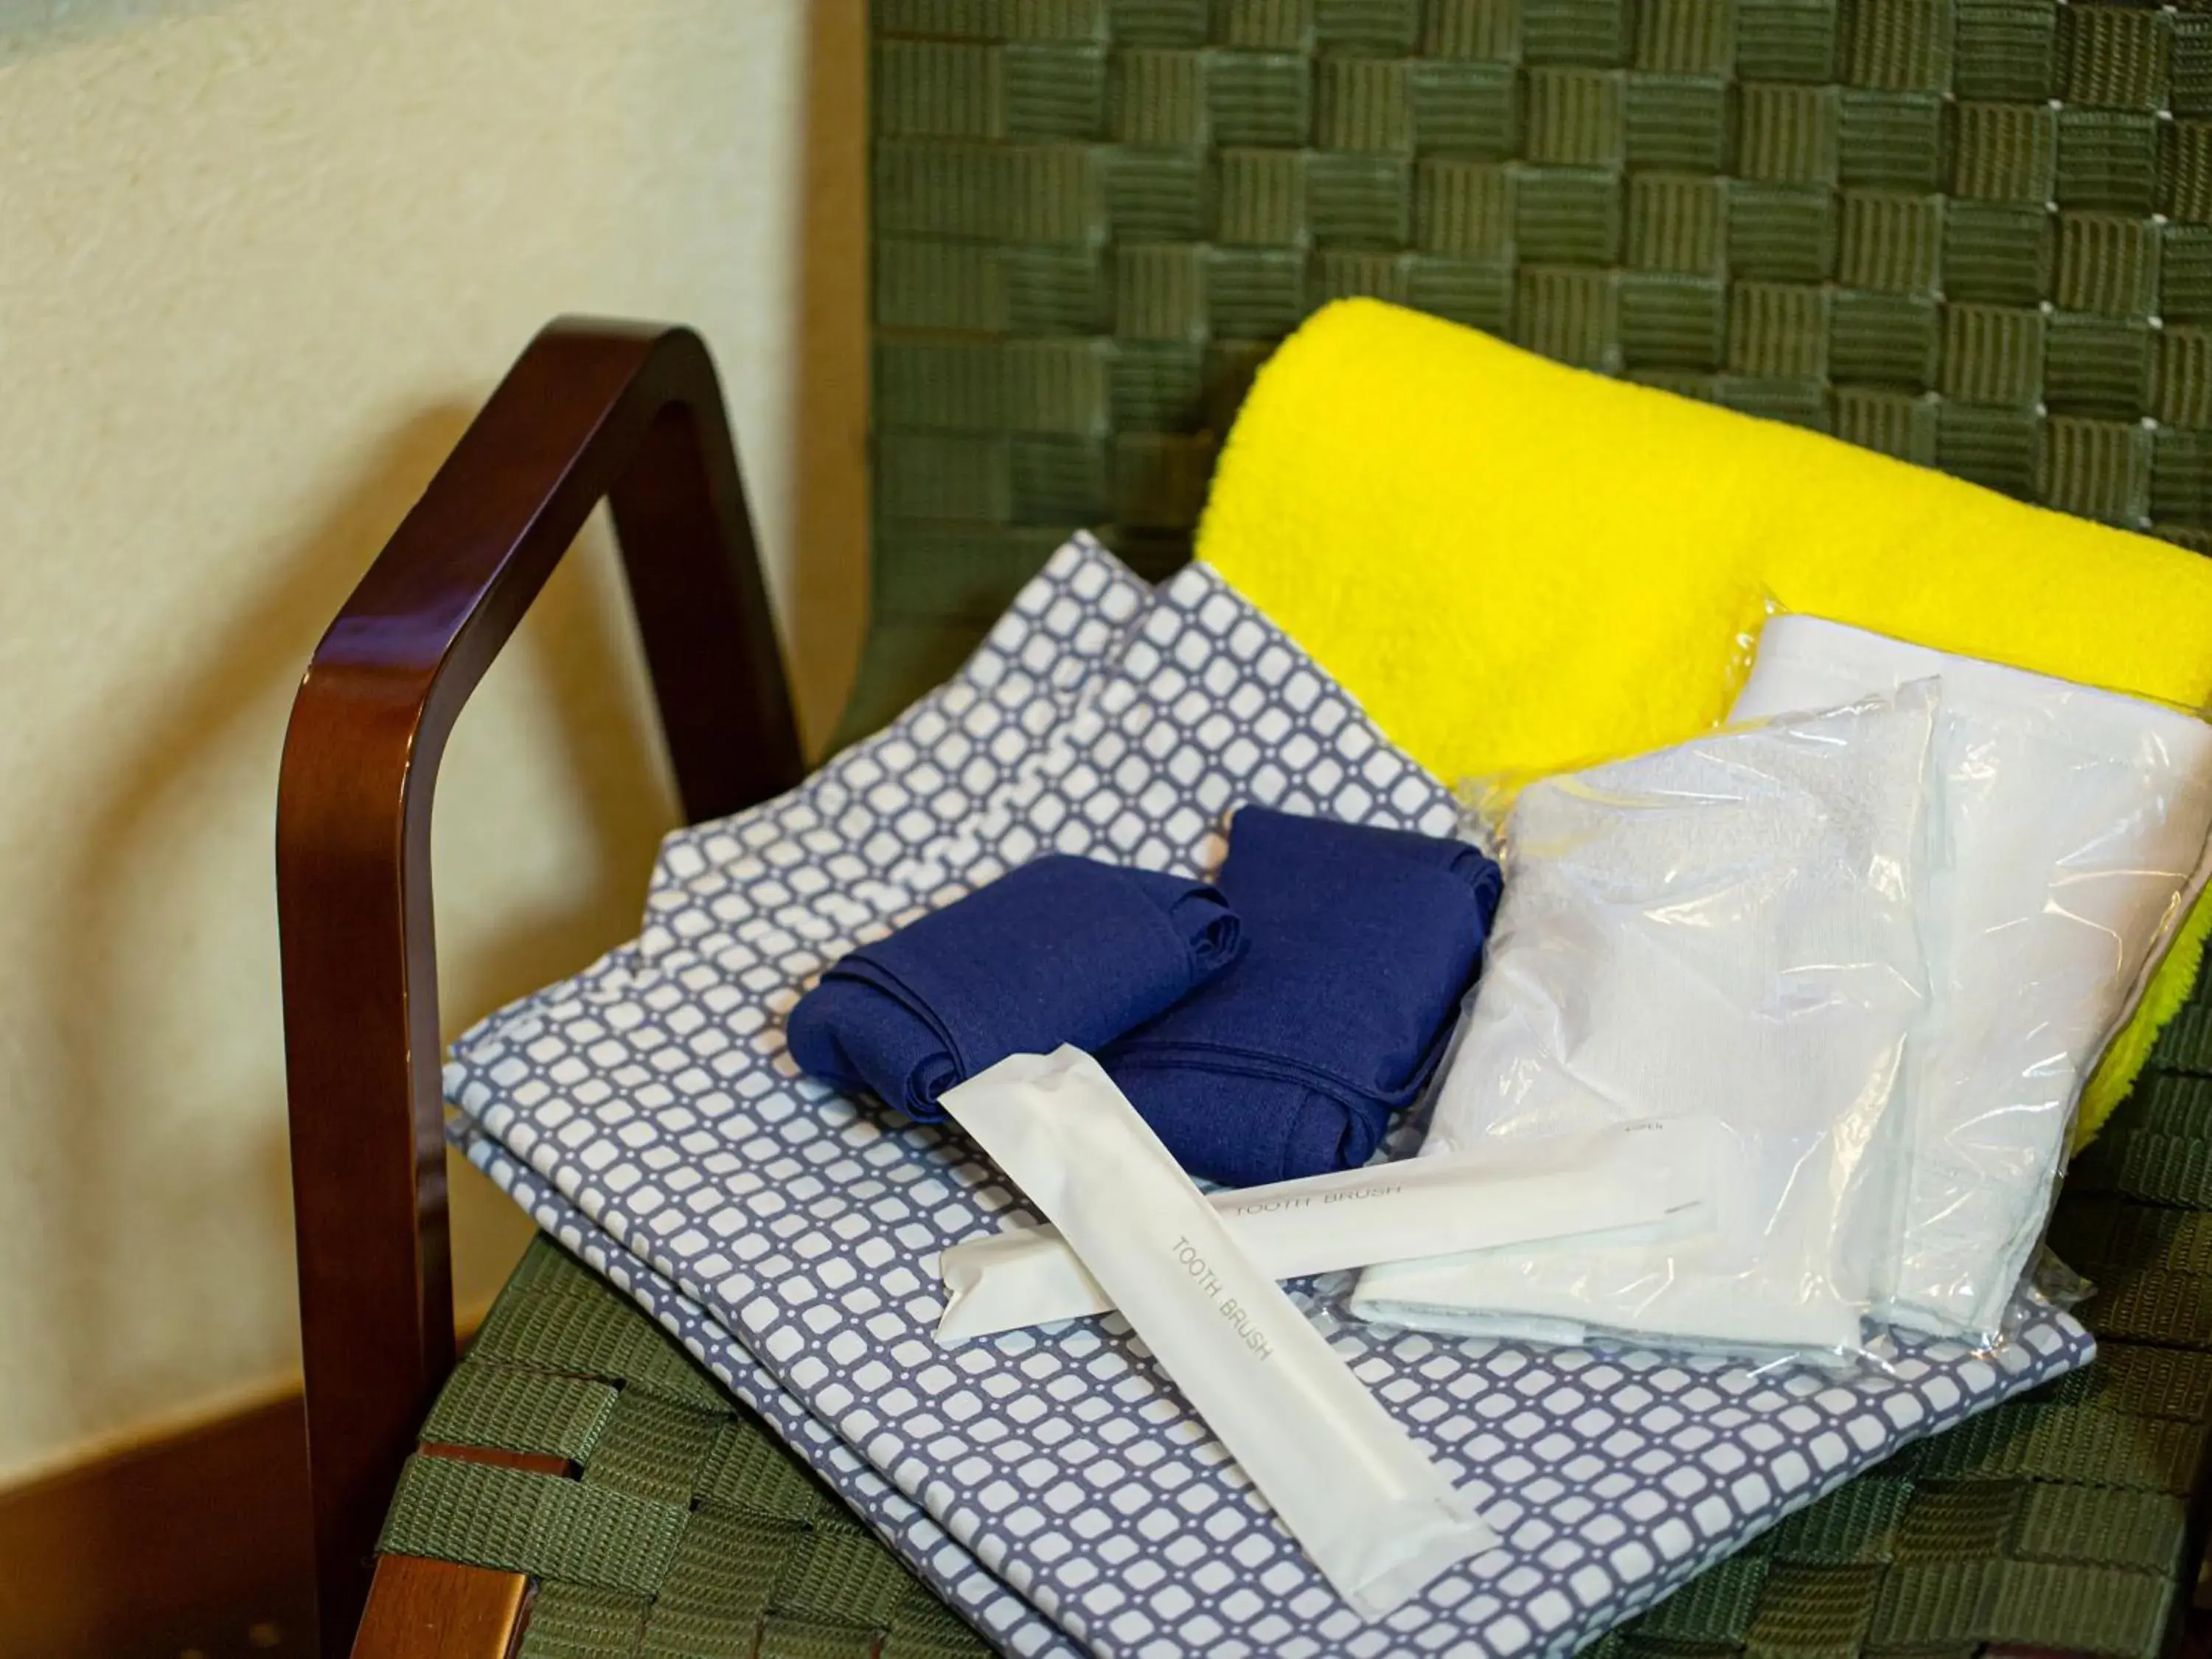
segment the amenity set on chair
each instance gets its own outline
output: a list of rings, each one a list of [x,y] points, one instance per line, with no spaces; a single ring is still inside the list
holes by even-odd
[[[1048,562],[954,678],[783,796],[668,838],[637,940],[466,1033],[446,1074],[456,1142],[554,1236],[647,1308],[993,1642],[1021,1655],[1563,1653],[1592,1639],[1897,1449],[2089,1363],[2094,1350],[2041,1243],[2066,1158],[2118,1097],[2196,972],[2212,805],[2212,566],[1828,442],[1553,366],[1449,325],[1364,301],[1325,309],[1265,369],[1228,445],[1193,565],[1154,588],[1081,533]],[[1519,434],[1565,423],[1625,457],[1593,495]],[[1472,541],[1516,548],[1468,575]]]

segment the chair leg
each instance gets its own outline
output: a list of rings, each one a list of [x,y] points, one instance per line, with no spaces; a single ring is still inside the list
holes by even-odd
[[[522,1575],[415,1557],[386,1555],[378,1561],[352,1651],[352,1659],[511,1659],[524,1628],[531,1582]]]
[[[379,1557],[352,1650],[352,1659],[510,1659],[526,1627],[533,1584],[525,1574],[414,1556],[387,1554]],[[574,1474],[565,1461],[554,1457],[424,1442],[420,1453],[558,1475]]]

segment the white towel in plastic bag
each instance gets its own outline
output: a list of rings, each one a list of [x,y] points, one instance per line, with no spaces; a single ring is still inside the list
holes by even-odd
[[[1936,688],[1920,685],[1831,713],[1717,733],[1659,752],[1538,783],[1522,793],[1506,828],[1510,879],[1478,994],[1447,1065],[1423,1155],[1480,1156],[1484,1149],[1635,1118],[1710,1115],[1717,1158],[1712,1224],[1692,1236],[1640,1243],[1516,1246],[1370,1269],[1352,1303],[1362,1316],[1447,1331],[1581,1342],[1597,1335],[1737,1351],[1856,1349],[1874,1286],[1858,1197],[1863,1168],[1899,1077],[1905,1034],[1925,1000],[1916,921],[1923,793]]]
[[[1942,682],[1930,767],[1941,781],[1923,930],[1931,983],[1929,1010],[1909,1046],[1894,1228],[1876,1283],[1878,1313],[1908,1328],[1990,1341],[2045,1224],[2080,1088],[2180,917],[2212,823],[2212,728],[2189,715],[2145,702],[1924,648],[1825,620],[1787,615],[1769,622],[1734,717],[1742,720],[1837,705],[1935,675]]]

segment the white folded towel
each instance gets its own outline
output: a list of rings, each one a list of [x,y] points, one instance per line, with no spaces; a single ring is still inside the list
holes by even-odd
[[[1829,713],[1726,732],[1528,787],[1507,824],[1510,878],[1474,1002],[1449,1061],[1423,1154],[1480,1157],[1484,1148],[1638,1118],[1708,1115],[1718,1132],[1713,1218],[1691,1237],[1506,1248],[1370,1269],[1353,1297],[1363,1316],[1460,1333],[1579,1341],[1596,1334],[1736,1351],[1854,1349],[1874,1287],[1857,1200],[1862,1173],[1899,1073],[1905,1032],[1925,1002],[1916,916],[1927,762],[1936,692],[1924,684]]]
[[[2046,1221],[2080,1089],[2180,918],[2212,824],[2212,726],[2160,705],[1920,647],[1818,618],[1784,616],[1768,623],[1734,718],[1745,720],[1838,705],[1933,676],[1942,683],[1930,770],[1940,782],[1923,931],[1931,1000],[1909,1046],[1893,1225],[1876,1282],[1878,1314],[1911,1328],[1986,1340],[1993,1337]]]

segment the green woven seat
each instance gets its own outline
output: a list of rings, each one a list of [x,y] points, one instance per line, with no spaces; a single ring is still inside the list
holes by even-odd
[[[424,1423],[422,1438],[441,1447],[483,1449],[565,1460],[571,1477],[424,1454],[410,1459],[385,1527],[381,1550],[527,1574],[539,1583],[517,1659],[614,1659],[761,1655],[765,1659],[971,1659],[990,1650],[857,1521],[844,1504],[629,1301],[542,1237],[532,1244]]]
[[[1090,524],[1148,577],[1184,560],[1217,446],[1266,352],[1326,298],[1372,293],[1483,327],[1552,356],[1827,432],[2056,507],[2212,550],[2212,12],[2021,0],[873,0],[874,619],[842,738],[870,732],[950,671],[1071,527]],[[2069,1185],[2055,1230],[2057,1250],[2100,1287],[2083,1311],[2103,1345],[2095,1367],[1910,1450],[1789,1521],[1597,1645],[1607,1657],[1967,1656],[1987,1645],[2149,1656],[2195,1578],[2191,1510],[2212,1420],[2212,1000],[2203,989]],[[981,1645],[640,1313],[545,1243],[534,1247],[425,1428],[426,1438],[563,1457],[578,1480],[417,1457],[393,1507],[386,1547],[533,1573],[542,1582],[524,1654],[955,1655]]]

